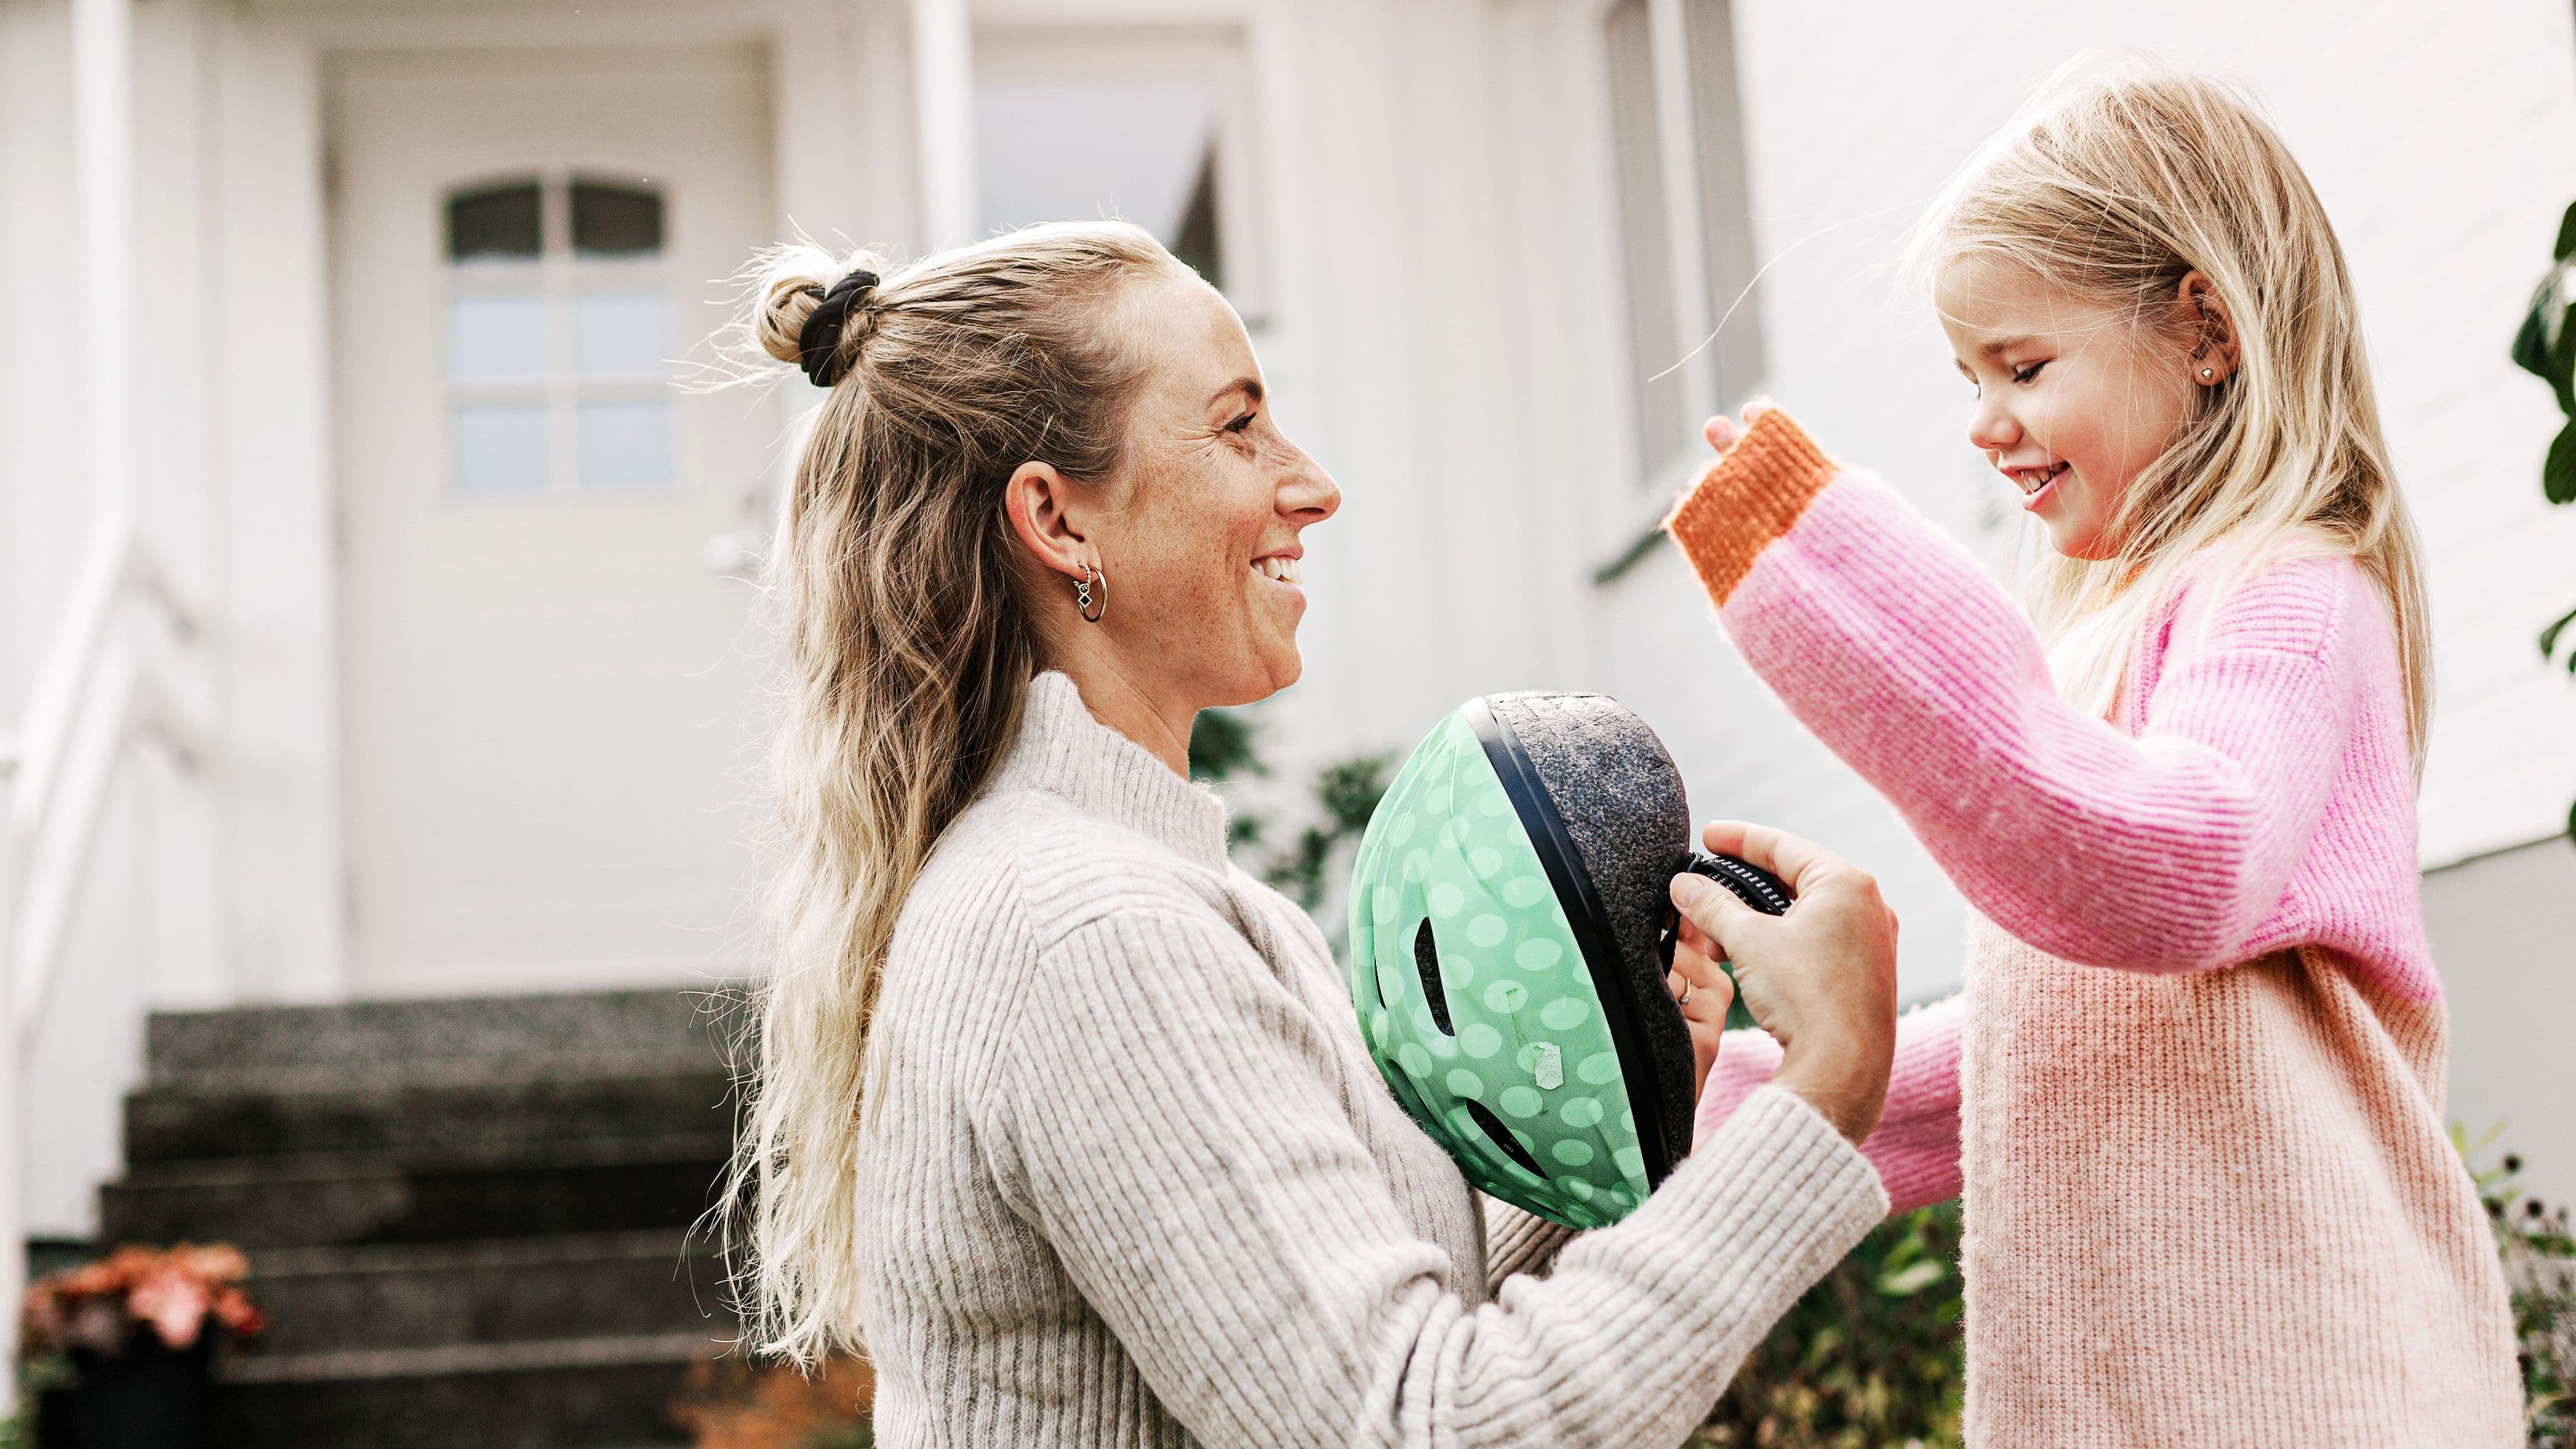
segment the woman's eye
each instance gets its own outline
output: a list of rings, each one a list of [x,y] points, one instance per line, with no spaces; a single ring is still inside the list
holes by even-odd
[[[1255,413],[1248,413],[1226,425],[1225,431],[1238,434],[1246,432],[1257,416]]]
[[[2048,363],[2044,361],[2031,363],[2013,372],[2014,381],[2021,384],[2027,384],[2034,380]]]

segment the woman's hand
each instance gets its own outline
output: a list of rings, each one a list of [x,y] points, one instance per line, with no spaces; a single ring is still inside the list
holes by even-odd
[[[1730,959],[1748,1009],[1784,1050],[1774,1082],[1795,1091],[1855,1144],[1869,1136],[1883,1108],[1894,1047],[1897,923],[1871,876],[1796,836],[1742,822],[1718,822],[1705,829],[1705,847],[1767,869],[1789,884],[1796,899],[1787,915],[1773,918],[1744,905],[1725,889],[1693,873],[1675,876],[1670,891],[1681,916],[1674,971],[1691,989],[1685,1017],[1698,1017],[1704,991],[1715,1010],[1706,1030],[1713,1039],[1726,1011],[1725,977],[1715,962]],[[1703,1023],[1692,1020],[1694,1046],[1698,1045]],[[1698,1064],[1703,1076],[1713,1055],[1713,1046]]]

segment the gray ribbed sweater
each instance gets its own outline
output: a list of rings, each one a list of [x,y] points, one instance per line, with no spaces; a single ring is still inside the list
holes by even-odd
[[[1325,942],[1297,907],[1227,863],[1222,803],[1089,716],[1067,677],[1036,679],[1018,739],[987,792],[944,835],[900,917],[871,1040],[882,1070],[863,1157],[863,1330],[878,1373],[876,1428],[882,1445],[1678,1445],[1771,1321],[1886,1211],[1876,1173],[1828,1123],[1783,1089],[1758,1091],[1626,1222],[1576,1237],[1481,1200],[1394,1101],[1371,1062]]]

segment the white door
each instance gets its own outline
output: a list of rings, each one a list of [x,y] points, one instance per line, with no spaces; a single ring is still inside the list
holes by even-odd
[[[768,106],[757,53],[730,48],[412,52],[351,58],[333,77],[335,308],[346,803],[353,986],[360,996],[546,990],[686,980],[742,961],[756,653],[751,585],[717,570],[710,543],[757,524],[779,411],[745,390],[702,395],[675,388],[723,316],[729,276],[770,236]]]

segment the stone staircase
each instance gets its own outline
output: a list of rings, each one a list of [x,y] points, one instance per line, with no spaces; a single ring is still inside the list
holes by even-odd
[[[102,1189],[102,1242],[232,1241],[251,1255],[254,1293],[272,1324],[255,1346],[222,1362],[217,1402],[223,1442],[247,1449],[570,1449],[688,1443],[668,1414],[693,1365],[716,1356],[733,1331],[712,1249],[688,1232],[709,1205],[729,1149],[732,1115],[715,1023],[703,992],[618,993],[156,1014],[149,1025],[147,1082],[125,1103],[126,1176]]]

